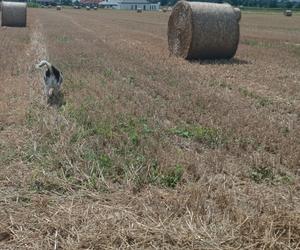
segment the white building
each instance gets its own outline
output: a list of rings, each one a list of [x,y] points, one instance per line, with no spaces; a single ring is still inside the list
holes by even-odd
[[[135,10],[140,9],[144,11],[158,11],[160,6],[160,3],[151,3],[146,0],[105,0],[99,4],[100,7],[117,9],[122,10]]]

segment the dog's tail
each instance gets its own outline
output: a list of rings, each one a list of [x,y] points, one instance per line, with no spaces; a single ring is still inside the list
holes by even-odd
[[[36,66],[37,70],[38,68],[42,68],[43,66],[47,66],[48,69],[51,70],[51,65],[48,61],[44,60],[43,60],[38,64]]]

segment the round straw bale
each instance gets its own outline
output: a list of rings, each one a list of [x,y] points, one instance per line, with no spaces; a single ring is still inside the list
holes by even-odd
[[[285,10],[284,13],[285,16],[292,16],[292,10]]]
[[[3,0],[2,5],[2,11],[1,26],[18,27],[26,27],[27,15],[27,3],[15,2],[4,2]]]
[[[57,5],[56,8],[57,10],[61,10],[63,8],[59,5]]]
[[[210,59],[231,58],[235,55],[239,41],[239,18],[232,6],[228,4],[222,4],[198,2],[193,2],[179,1],[174,7],[170,16],[168,24],[168,39],[169,49],[172,54],[188,59]]]

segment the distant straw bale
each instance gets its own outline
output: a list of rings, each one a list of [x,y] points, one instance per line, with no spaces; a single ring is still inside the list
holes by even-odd
[[[292,16],[292,10],[285,10],[284,13],[285,16],[290,16],[288,17]]]
[[[238,8],[234,8],[235,13],[237,17],[237,20],[240,21],[241,19],[241,10]]]

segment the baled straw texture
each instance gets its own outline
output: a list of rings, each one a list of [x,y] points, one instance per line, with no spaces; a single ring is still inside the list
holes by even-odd
[[[209,3],[180,1],[174,7],[169,19],[168,26],[168,39],[169,49],[172,54],[188,59],[208,59],[231,58],[235,55],[239,41],[239,20],[240,18],[232,6],[228,4],[221,4]]]
[[[26,3],[16,2],[2,2],[2,9],[1,26],[18,27],[26,27],[27,17],[27,5]]]
[[[234,8],[235,13],[238,21],[242,20],[241,19],[241,10],[238,8]]]

